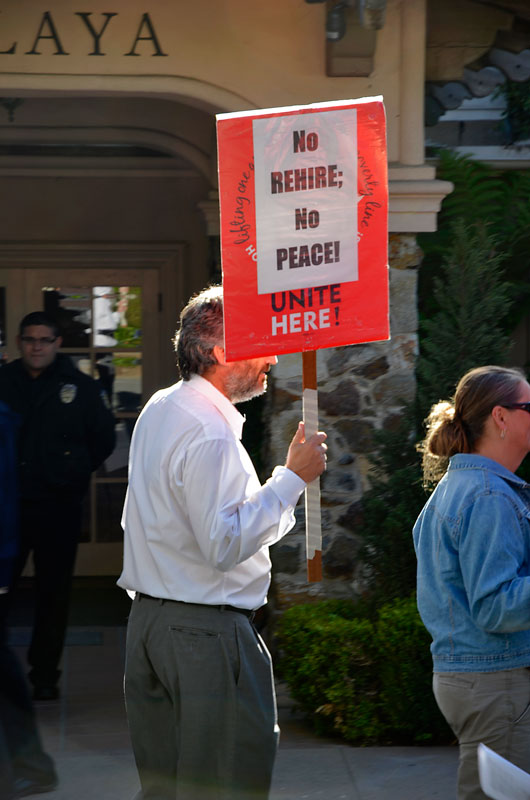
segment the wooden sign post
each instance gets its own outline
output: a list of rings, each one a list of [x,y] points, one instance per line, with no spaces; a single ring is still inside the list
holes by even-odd
[[[307,568],[308,582],[316,582],[322,580],[322,544],[320,498],[320,479],[318,478],[306,486],[305,494],[306,546]],[[306,438],[309,438],[318,431],[318,404],[316,351],[310,351],[302,353],[303,361],[303,375],[302,379],[303,397],[303,418]]]
[[[381,97],[217,115],[221,243],[224,295],[225,352],[228,361],[303,352],[303,413],[307,437],[318,430],[316,351],[320,349],[389,339],[388,298],[387,229],[388,195],[385,114]],[[320,482],[315,480],[306,490],[306,532],[309,581],[321,580]]]

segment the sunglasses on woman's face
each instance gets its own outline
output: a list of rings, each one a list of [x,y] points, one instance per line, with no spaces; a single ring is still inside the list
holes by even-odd
[[[505,408],[510,409],[520,409],[525,411],[530,414],[530,402],[521,402],[519,403],[514,403],[507,405],[504,406]]]

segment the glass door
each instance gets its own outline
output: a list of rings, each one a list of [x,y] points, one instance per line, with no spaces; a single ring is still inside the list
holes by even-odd
[[[121,570],[123,537],[120,522],[127,481],[128,450],[134,425],[143,404],[158,387],[158,272],[154,270],[72,270],[27,270],[27,301],[31,301],[29,310],[42,309],[56,319],[61,328],[63,340],[61,351],[70,357],[78,369],[98,381],[106,401],[112,409],[116,420],[116,445],[114,451],[92,477],[90,490],[85,500],[82,536],[76,568],[77,575],[117,575]]]

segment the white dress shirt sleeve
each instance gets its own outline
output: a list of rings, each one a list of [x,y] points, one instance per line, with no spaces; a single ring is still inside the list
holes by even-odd
[[[294,507],[306,484],[300,477],[285,467],[277,467],[265,485],[260,484],[249,456],[237,440],[221,439],[201,441],[187,449],[184,460],[176,465],[173,475],[175,491],[183,494],[191,528],[204,558],[214,568],[226,572],[250,558],[264,546],[273,545],[294,526]]]

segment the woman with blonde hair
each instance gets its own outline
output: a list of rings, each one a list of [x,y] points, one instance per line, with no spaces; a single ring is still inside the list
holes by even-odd
[[[441,402],[434,405],[427,420],[427,436],[422,446],[425,480],[440,480],[416,522],[413,533],[418,565],[417,587],[419,612],[433,639],[431,647],[434,668],[433,689],[438,706],[459,740],[458,800],[484,800],[478,776],[477,746],[481,742],[530,773],[530,485],[514,474],[530,448],[530,387],[521,371],[492,365],[469,370],[458,383],[453,403]]]

